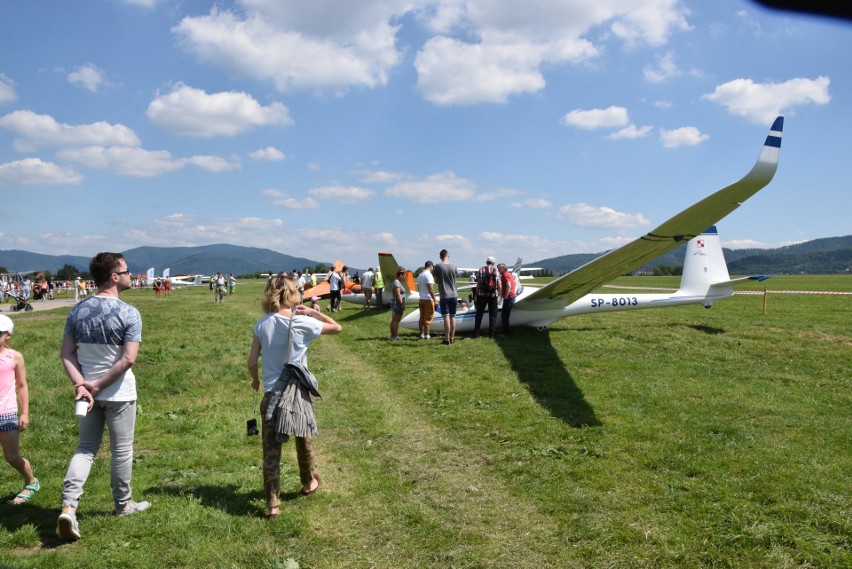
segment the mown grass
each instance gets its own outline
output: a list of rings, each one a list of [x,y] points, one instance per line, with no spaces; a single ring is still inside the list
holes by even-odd
[[[223,305],[214,305],[207,289],[183,289],[158,302],[149,292],[129,291],[122,297],[141,309],[145,340],[136,369],[140,387],[133,494],[154,504],[144,515],[113,519],[106,451],[96,461],[80,510],[82,541],[64,545],[53,537],[62,479],[76,440],[70,389],[57,356],[66,311],[17,315],[14,344],[27,357],[33,426],[22,438],[23,453],[32,461],[44,488],[25,508],[0,505],[0,566],[5,567],[721,567],[852,567],[850,364],[852,305],[848,296],[771,295],[764,316],[761,296],[735,296],[708,310],[695,307],[582,316],[560,321],[544,333],[520,328],[511,338],[466,340],[447,346],[419,340],[412,331],[402,342],[387,342],[389,312],[363,311],[344,303],[342,335],[322,338],[311,347],[310,362],[325,396],[316,404],[321,432],[315,443],[323,488],[309,499],[301,497],[292,449],[285,457],[282,517],[272,523],[264,519],[259,438],[245,436],[245,420],[257,414],[245,365],[252,324],[259,314],[260,283],[246,283]],[[764,284],[772,290],[851,290],[850,277],[779,277]],[[16,472],[0,468],[5,503],[19,488]],[[676,287],[677,279],[624,278],[618,284]]]

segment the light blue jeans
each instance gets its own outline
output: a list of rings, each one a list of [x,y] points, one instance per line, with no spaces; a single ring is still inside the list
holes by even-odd
[[[115,402],[103,401],[95,401],[94,406],[85,417],[78,417],[79,442],[70,462],[64,481],[62,496],[62,506],[70,506],[76,509],[83,492],[83,488],[90,473],[93,462],[101,444],[105,426],[109,429],[111,457],[111,487],[116,509],[121,509],[131,498],[131,482],[136,410],[136,401]]]

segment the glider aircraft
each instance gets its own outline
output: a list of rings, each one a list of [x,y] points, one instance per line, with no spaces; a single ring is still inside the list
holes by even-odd
[[[176,275],[170,277],[172,287],[177,288],[185,286],[202,286],[204,280],[206,277],[206,282],[209,282],[209,278],[199,274],[195,274],[193,275]]]
[[[730,280],[715,224],[733,211],[772,180],[778,166],[784,118],[780,116],[774,121],[755,165],[744,177],[687,208],[645,235],[582,266],[539,288],[525,286],[512,308],[511,324],[531,326],[542,330],[554,322],[568,316],[587,313],[699,304],[709,308],[717,300],[732,296],[732,283],[750,279],[762,280],[769,277],[757,276]],[[629,273],[687,241],[683,274],[679,290],[670,294],[606,294],[592,293],[595,289],[618,276]],[[473,330],[475,312],[456,314],[456,332],[467,332]],[[419,309],[401,319],[401,327],[419,330]],[[436,313],[432,326],[434,332],[443,331],[443,316]]]
[[[382,301],[383,306],[389,306],[392,293],[392,285],[397,269],[399,265],[392,254],[388,253],[378,253],[378,266],[383,278],[384,286],[383,288]],[[407,302],[413,302],[416,304],[419,299],[419,295],[416,289],[415,279],[412,271],[407,271],[402,283]],[[360,285],[347,286],[347,290],[342,294],[341,298],[343,301],[364,305],[365,297]],[[374,295],[373,301],[374,303],[378,300]]]

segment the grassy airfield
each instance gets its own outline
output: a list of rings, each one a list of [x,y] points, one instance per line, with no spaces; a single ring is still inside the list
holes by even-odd
[[[70,388],[58,356],[66,309],[17,315],[13,345],[26,357],[31,399],[31,429],[22,435],[22,448],[42,483],[42,490],[24,507],[7,505],[20,486],[19,475],[3,462],[0,470],[0,568],[174,567],[329,568],[511,567],[728,568],[852,567],[852,296],[769,295],[765,316],[762,296],[735,296],[709,309],[686,307],[565,318],[545,332],[519,328],[511,338],[462,340],[449,347],[406,330],[403,342],[387,342],[389,311],[365,311],[343,302],[342,335],[322,338],[311,347],[310,365],[320,381],[318,463],[324,486],[311,498],[301,497],[292,443],[282,466],[284,495],[281,518],[267,522],[262,492],[260,439],[245,436],[245,419],[258,416],[245,365],[262,284],[242,282],[224,305],[215,305],[207,288],[184,288],[159,301],[150,291],[129,291],[121,295],[143,313],[144,339],[138,363],[139,411],[133,485],[135,498],[153,502],[150,511],[123,519],[112,518],[107,441],[94,467],[78,514],[84,539],[74,544],[61,544],[54,535],[63,475],[77,439]],[[751,289],[852,291],[852,276],[775,278]],[[620,278],[617,284],[677,287],[677,278]]]

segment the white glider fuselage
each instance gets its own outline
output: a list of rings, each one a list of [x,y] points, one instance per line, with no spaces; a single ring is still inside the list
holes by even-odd
[[[756,163],[743,178],[719,190],[680,212],[646,234],[615,250],[609,252],[539,288],[526,287],[517,298],[511,313],[510,326],[523,325],[542,328],[566,316],[592,313],[699,304],[709,308],[715,301],[733,295],[731,284],[739,280],[766,278],[757,276],[730,280],[715,224],[736,209],[745,201],[766,186],[773,178],[778,166],[784,117],[778,117],[771,127]],[[687,245],[680,289],[673,294],[600,294],[595,291],[602,285],[621,275],[628,274],[686,241]],[[472,307],[470,311],[456,315],[456,332],[471,331],[474,327],[475,312]],[[401,325],[405,328],[418,329],[419,311],[415,311],[402,318]],[[443,316],[436,315],[431,328],[436,331],[443,330]],[[488,328],[487,312],[482,318]]]
[[[680,290],[669,293],[622,293],[612,294],[592,292],[566,306],[555,306],[544,308],[524,302],[525,298],[540,289],[525,284],[511,313],[510,325],[543,328],[562,318],[584,314],[680,306],[698,304],[708,308],[718,300],[733,295],[732,283],[745,279],[731,280],[728,273],[720,240],[714,226],[687,243]],[[473,330],[475,325],[475,309],[456,315],[456,332],[468,332]],[[401,323],[402,327],[417,329],[420,314],[415,311],[404,318]],[[431,330],[443,331],[443,316],[436,313]],[[488,310],[482,319],[486,329],[488,325]],[[753,279],[761,279],[764,277],[745,277]]]

